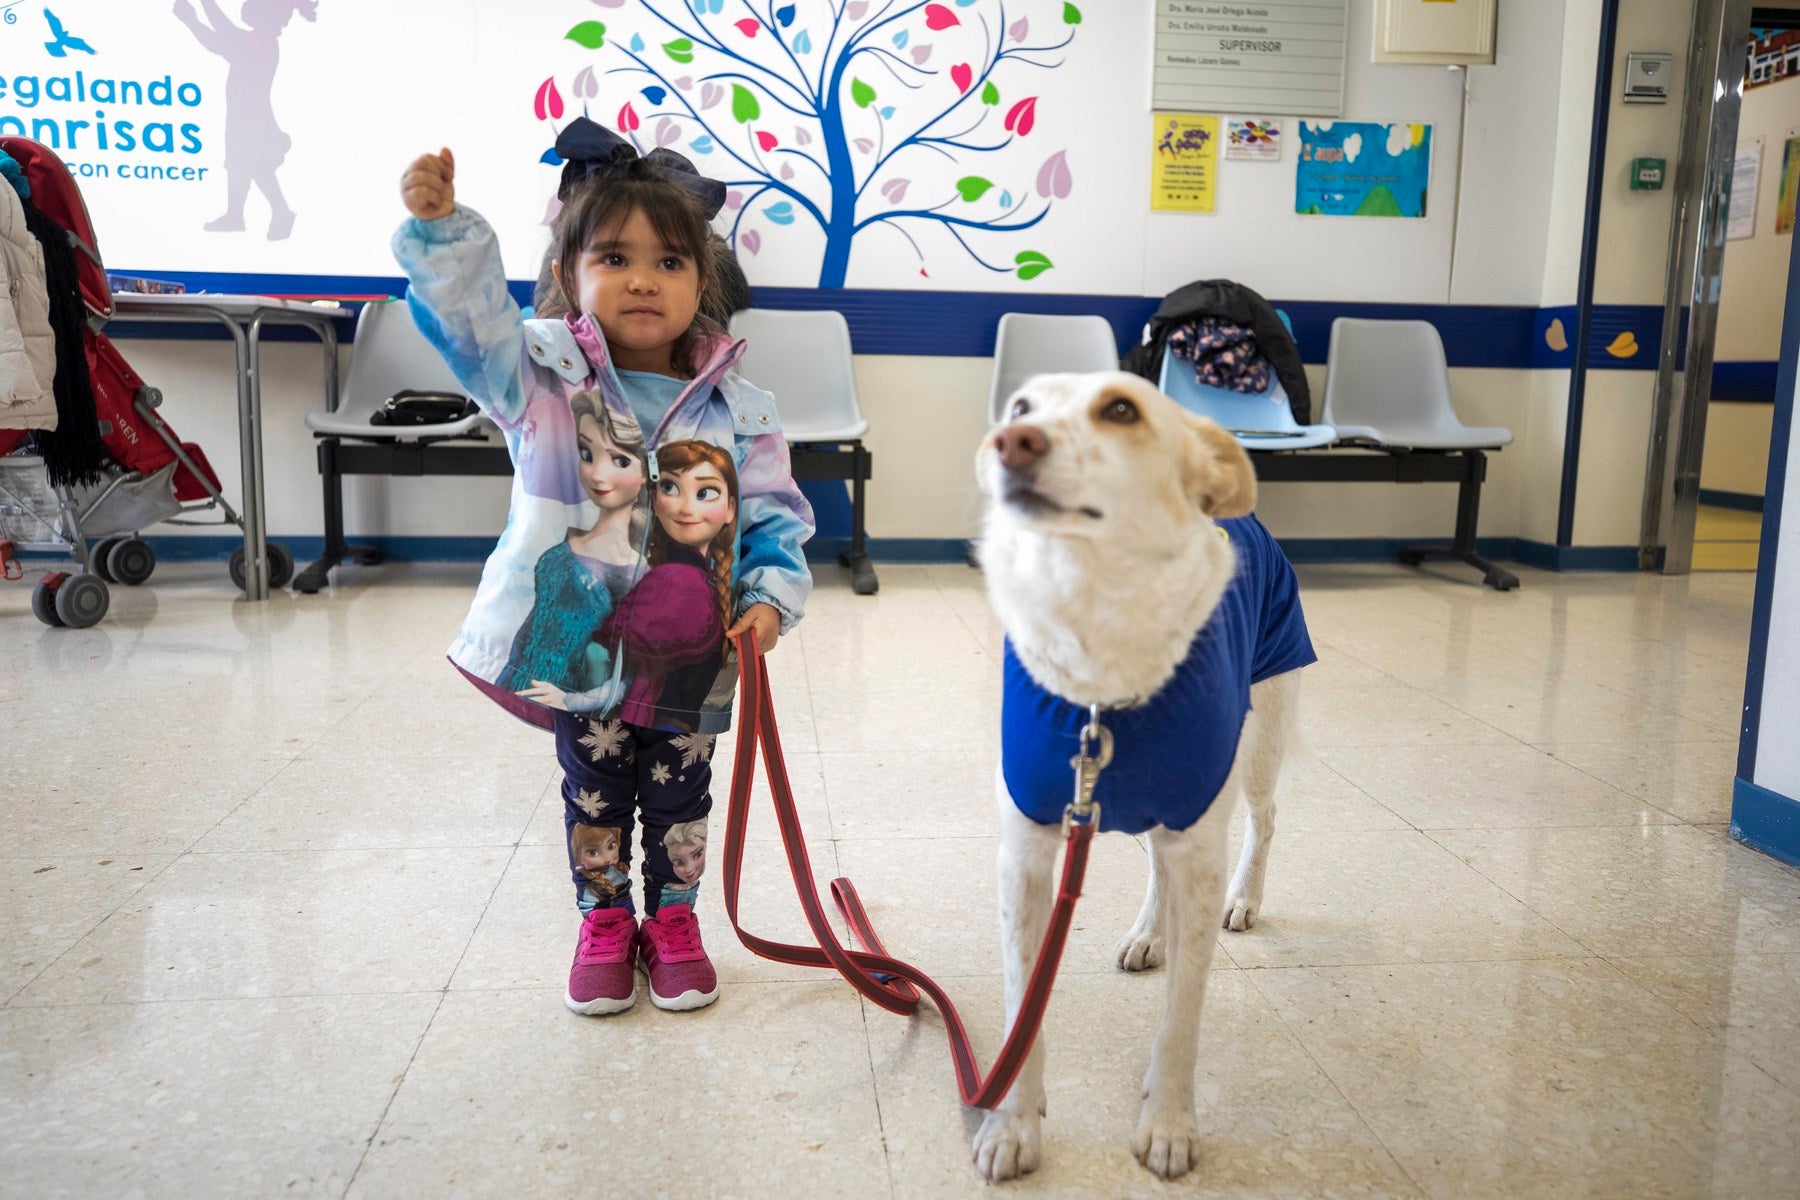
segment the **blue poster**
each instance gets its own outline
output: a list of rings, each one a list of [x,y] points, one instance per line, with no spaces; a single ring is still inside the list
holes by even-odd
[[[1415,123],[1388,124],[1333,121],[1317,122],[1301,121],[1294,211],[1300,214],[1423,218],[1426,214],[1431,152],[1431,125]]]

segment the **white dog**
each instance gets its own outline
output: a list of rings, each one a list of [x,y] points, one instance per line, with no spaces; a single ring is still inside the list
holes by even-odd
[[[1248,929],[1262,901],[1277,782],[1298,701],[1299,668],[1315,660],[1299,608],[1293,572],[1265,529],[1249,514],[1255,501],[1255,473],[1236,440],[1213,422],[1189,414],[1137,376],[1108,374],[1037,376],[1010,399],[1007,421],[988,435],[976,460],[987,509],[979,556],[992,605],[1008,637],[1000,793],[999,903],[1008,1024],[1014,1021],[1049,918],[1063,807],[1073,796],[1072,756],[1089,705],[1101,705],[1117,756],[1100,778],[1101,828],[1149,833],[1151,877],[1140,915],[1116,949],[1118,965],[1131,972],[1167,964],[1166,1010],[1151,1051],[1133,1149],[1155,1175],[1174,1179],[1193,1168],[1199,1155],[1194,1090],[1199,1019],[1218,927]],[[996,1182],[1037,1168],[1044,1106],[1044,1044],[1041,1035],[1005,1100],[987,1115],[974,1140],[973,1156],[982,1174]],[[1251,811],[1241,859],[1227,889],[1227,831],[1239,787],[1248,792]]]

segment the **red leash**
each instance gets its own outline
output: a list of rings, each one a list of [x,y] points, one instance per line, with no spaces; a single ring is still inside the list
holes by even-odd
[[[1093,781],[1109,757],[1103,732],[1101,754],[1076,760],[1082,787],[1065,816],[1066,851],[1055,906],[1017,1017],[991,1072],[983,1079],[961,1018],[943,989],[916,967],[889,955],[872,925],[851,881],[841,877],[830,884],[833,898],[862,949],[845,949],[830,925],[816,889],[770,701],[767,668],[756,649],[754,632],[739,636],[741,692],[737,746],[729,800],[724,850],[724,893],[726,909],[740,941],[755,955],[787,964],[834,968],[860,993],[887,1010],[904,1015],[913,1014],[923,992],[944,1018],[961,1100],[968,1106],[987,1109],[999,1103],[1012,1085],[1039,1030],[1078,900],[1099,808],[1092,801]],[[738,895],[755,761],[759,740],[776,816],[801,905],[818,945],[814,948],[769,941],[743,930],[738,918]]]

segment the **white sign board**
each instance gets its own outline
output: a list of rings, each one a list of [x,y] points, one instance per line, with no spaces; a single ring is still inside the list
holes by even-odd
[[[1727,235],[1728,240],[1748,239],[1754,236],[1761,161],[1764,143],[1762,138],[1756,138],[1738,148],[1735,159],[1728,210]]]
[[[1154,49],[1153,108],[1195,111],[1257,111],[1271,114],[1337,116],[1343,112],[1346,0],[1286,0],[1257,4],[1242,0],[1158,0]]]

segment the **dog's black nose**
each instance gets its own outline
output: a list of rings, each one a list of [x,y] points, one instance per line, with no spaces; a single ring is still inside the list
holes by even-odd
[[[1010,471],[1020,471],[1035,464],[1049,451],[1049,441],[1043,431],[1034,425],[1014,423],[1001,427],[995,434],[994,444],[1003,467]]]

